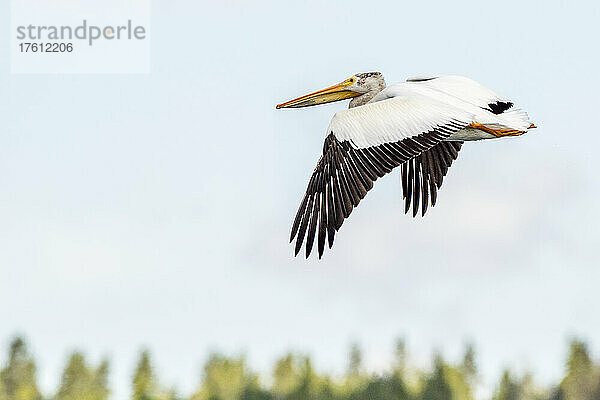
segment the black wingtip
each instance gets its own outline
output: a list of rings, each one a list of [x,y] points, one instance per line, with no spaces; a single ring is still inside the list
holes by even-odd
[[[325,243],[324,239],[323,242],[319,242],[318,250],[319,258],[320,260],[324,252]]]
[[[301,242],[297,241],[296,243],[294,255],[295,257],[299,254],[301,247]]]
[[[419,208],[418,204],[413,206],[413,218],[415,218],[418,214]]]
[[[305,258],[308,259],[312,251],[312,244],[311,246],[307,245],[309,244],[307,243],[305,251]]]

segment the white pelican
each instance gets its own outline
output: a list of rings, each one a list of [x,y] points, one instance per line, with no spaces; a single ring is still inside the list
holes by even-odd
[[[524,111],[514,108],[512,102],[470,79],[459,76],[440,76],[415,78],[387,87],[381,72],[357,74],[334,86],[279,104],[276,108],[300,108],[352,98],[348,110],[339,111],[333,117],[327,130],[322,154],[310,179],[306,193],[301,203],[292,227],[290,242],[296,237],[295,256],[299,253],[306,235],[306,258],[310,255],[318,228],[318,247],[319,259],[323,254],[326,236],[331,249],[336,231],[373,186],[374,181],[400,166],[406,214],[412,205],[414,217],[418,212],[420,204],[423,216],[429,204],[435,206],[437,192],[449,167],[456,158],[464,141],[469,141],[522,135],[535,126]]]

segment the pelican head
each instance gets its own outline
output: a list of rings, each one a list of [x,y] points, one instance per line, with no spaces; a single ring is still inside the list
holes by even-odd
[[[332,86],[294,99],[276,106],[277,109],[282,108],[298,108],[311,106],[333,102],[352,98],[349,106],[350,108],[365,104],[373,98],[378,93],[385,88],[385,82],[381,72],[369,72],[367,73],[358,73],[338,84]]]

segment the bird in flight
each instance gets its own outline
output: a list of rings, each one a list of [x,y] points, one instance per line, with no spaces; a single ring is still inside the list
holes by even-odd
[[[390,172],[397,167],[401,168],[402,188],[406,214],[412,208],[413,217],[420,211],[424,215],[429,205],[434,206],[444,177],[465,141],[470,141],[522,135],[536,126],[529,121],[527,113],[514,107],[512,102],[469,78],[451,75],[413,78],[387,87],[381,72],[357,73],[339,84],[277,105],[276,109],[305,107],[350,99],[349,109],[335,113],[327,130],[322,154],[312,174],[292,227],[290,242],[296,239],[295,252],[297,256],[306,238],[305,256],[309,256],[317,237],[319,259],[323,255],[326,239],[331,249],[335,235],[345,220],[373,186],[374,181]]]

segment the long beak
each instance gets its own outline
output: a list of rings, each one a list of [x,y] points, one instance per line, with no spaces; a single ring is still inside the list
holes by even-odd
[[[300,97],[278,105],[276,107],[277,109],[284,108],[296,108],[305,107],[328,103],[342,100],[359,96],[363,94],[346,89],[353,83],[348,80],[338,84]]]

